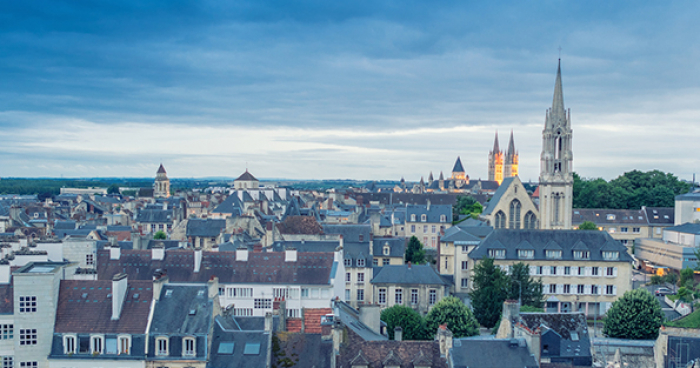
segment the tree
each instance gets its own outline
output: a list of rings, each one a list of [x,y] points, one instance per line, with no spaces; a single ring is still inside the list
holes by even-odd
[[[453,296],[449,296],[442,299],[431,309],[426,318],[426,329],[432,338],[440,325],[445,323],[456,338],[472,336],[479,334],[479,326],[474,316],[467,306],[459,299]]]
[[[680,286],[692,289],[694,285],[694,270],[687,267],[685,269],[681,270],[680,275]]]
[[[675,286],[679,279],[679,275],[673,272],[668,272],[664,277],[664,281],[671,284]]]
[[[390,339],[394,340],[394,330],[396,326],[400,326],[402,329],[402,340],[421,340],[426,338],[425,321],[418,312],[407,306],[399,305],[395,305],[395,306],[385,309],[381,313],[380,319],[387,324],[387,331]]]
[[[120,194],[120,192],[119,185],[115,183],[115,184],[110,185],[107,189],[107,193],[110,194]]]
[[[485,258],[475,266],[473,280],[474,290],[470,293],[471,301],[475,316],[479,323],[488,328],[493,327],[500,319],[503,303],[507,297],[510,283],[507,275],[499,268],[495,266],[493,258]]]
[[[425,263],[425,251],[422,245],[416,236],[412,236],[409,241],[405,254],[405,258],[406,262],[411,262],[414,264],[421,264]]]
[[[658,285],[662,283],[664,278],[658,275],[652,275],[650,279],[650,283],[653,285]]]
[[[528,265],[521,263],[513,264],[509,277],[509,289],[507,299],[516,300],[521,299],[521,306],[529,306],[537,308],[541,308],[543,303],[542,285],[541,280],[535,280],[529,276],[530,269]]]
[[[664,319],[659,301],[648,291],[642,288],[628,291],[619,299],[613,303],[612,307],[608,310],[603,332],[607,336],[612,338],[635,339],[655,339],[658,335],[659,329]]]
[[[470,196],[466,195],[458,195],[456,198],[455,204],[453,207],[453,221],[457,221],[460,215],[471,215],[475,219],[479,214],[483,212],[483,206],[474,198]]]
[[[579,225],[578,230],[598,230],[598,226],[593,222],[589,221],[584,221]]]
[[[163,240],[167,239],[167,237],[166,233],[161,230],[158,230],[154,235],[153,239],[158,240]]]

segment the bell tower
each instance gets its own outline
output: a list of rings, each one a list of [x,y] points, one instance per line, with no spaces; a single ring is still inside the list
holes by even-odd
[[[570,111],[564,108],[560,61],[557,72],[552,107],[546,111],[545,127],[542,133],[543,139],[541,158],[540,188],[540,229],[571,229],[572,220],[573,174],[572,132],[570,117]]]
[[[170,196],[170,181],[167,176],[167,174],[162,164],[161,164],[157,172],[154,184],[154,198],[166,198]]]

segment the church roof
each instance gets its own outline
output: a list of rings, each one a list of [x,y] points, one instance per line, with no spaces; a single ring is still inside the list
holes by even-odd
[[[465,171],[461,162],[461,160],[459,156],[458,157],[453,168],[452,172],[465,172]]]
[[[157,172],[157,174],[166,174],[166,170],[165,170],[163,165],[161,164],[163,163],[161,163],[159,168]]]
[[[549,115],[551,119],[548,123],[552,126],[555,126],[566,122],[566,111],[564,107],[563,94],[562,80],[561,75],[561,60],[559,59],[554,91],[552,108]]]
[[[440,173],[439,180],[442,180],[440,181],[444,180],[444,176],[442,170]]]
[[[431,182],[434,180],[433,177],[432,171],[431,171],[428,178],[428,181]]]
[[[260,181],[251,174],[249,173],[247,169],[246,170],[246,171],[236,179],[234,180],[237,181]]]

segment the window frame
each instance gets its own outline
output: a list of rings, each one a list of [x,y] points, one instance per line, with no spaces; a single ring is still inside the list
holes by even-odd
[[[386,297],[387,289],[385,288],[379,288],[378,291],[378,304],[383,305],[387,304],[386,303]]]
[[[28,296],[24,295],[19,297],[19,313],[25,314],[30,313],[36,313],[38,308],[37,307],[37,297],[34,295],[30,295]]]
[[[66,334],[64,335],[63,336],[63,346],[64,354],[67,355],[76,354],[77,350],[77,336],[74,334]]]
[[[182,356],[185,357],[196,357],[197,355],[196,344],[196,338],[192,336],[187,336],[182,338]],[[191,342],[192,348],[191,350],[188,350],[187,347],[188,342]]]
[[[20,329],[19,332],[19,345],[22,346],[37,345],[38,339],[38,334],[37,329]]]
[[[129,355],[131,350],[131,336],[129,335],[118,335],[117,338],[117,343],[118,355]],[[123,349],[124,345],[123,345],[122,341],[126,341],[126,350]]]
[[[90,335],[90,348],[91,354],[95,355],[96,354],[104,354],[105,348],[105,339],[104,335],[99,334],[101,335]]]
[[[399,288],[395,289],[395,304],[398,305],[402,305],[403,303],[403,289]]]
[[[169,338],[166,336],[157,336],[155,339],[155,355],[158,356],[169,356]]]

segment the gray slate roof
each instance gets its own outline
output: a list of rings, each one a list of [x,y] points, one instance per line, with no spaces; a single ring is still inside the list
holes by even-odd
[[[388,244],[390,248],[389,257],[403,257],[405,253],[406,239],[401,237],[402,238],[374,238],[373,243],[373,257],[384,257],[386,256],[383,251],[385,245]]]
[[[646,212],[642,210],[612,209],[577,209],[579,208],[573,210],[572,219],[572,223],[578,225],[585,221],[590,221],[598,225],[646,225],[648,222],[646,216]]]
[[[517,347],[511,347],[511,339],[455,339],[453,343],[453,349],[450,350],[450,356],[455,368],[537,368],[538,364],[534,357],[529,351],[523,340],[519,339],[512,341],[518,343]]]
[[[661,225],[672,226],[674,223],[674,207],[642,207],[646,212],[649,224],[657,225]]]
[[[618,241],[614,240],[607,232],[595,231],[569,230],[521,230],[497,229],[482,241],[468,256],[473,259],[481,259],[488,256],[488,250],[497,248],[506,249],[505,260],[518,260],[517,250],[520,245],[527,242],[535,249],[534,260],[546,260],[545,253],[547,246],[551,247],[555,244],[562,249],[562,260],[573,260],[573,249],[584,249],[590,251],[590,261],[603,261],[602,250],[619,251],[619,261],[631,262],[632,258],[627,252],[627,248]]]
[[[456,245],[474,244],[478,244],[481,240],[480,238],[471,234],[462,228],[460,227],[454,226],[445,230],[445,235],[439,240],[442,242],[452,242]]]
[[[447,285],[447,282],[429,265],[406,265],[388,265],[382,267],[378,274],[375,275],[371,282],[373,284],[410,284],[439,285]]]
[[[365,241],[369,241],[371,232],[371,225],[357,225],[353,224],[351,225],[323,225],[323,232],[326,234],[337,234],[343,236],[344,241],[356,242]]]
[[[222,325],[220,320],[225,317],[217,316],[214,322],[214,326],[211,349],[207,366],[209,368],[242,368],[265,367],[267,362],[267,354],[269,347],[268,343],[270,338],[270,333],[262,331],[245,331],[226,329]],[[245,354],[245,348],[247,344],[259,344],[259,352],[256,354]],[[219,347],[223,344],[230,346],[233,342],[233,349],[229,350]]]
[[[213,213],[231,214],[234,216],[240,216],[242,213],[242,204],[240,200],[236,194],[232,194],[227,197],[224,201],[215,208],[212,212]]]
[[[494,194],[494,195],[488,203],[487,207],[483,210],[483,215],[490,215],[509,187],[512,183],[516,177],[509,177],[504,179]]]
[[[225,229],[226,225],[226,219],[189,219],[187,223],[186,236],[203,237],[216,237]]]
[[[666,229],[666,230],[689,234],[700,235],[700,224],[690,223],[687,223],[667,228]]]
[[[208,332],[212,315],[213,307],[213,303],[208,297],[208,290],[207,286],[179,286],[165,284],[161,290],[160,298],[156,303],[153,315],[150,332],[152,334],[169,334],[204,335]]]
[[[411,216],[415,215],[415,222],[422,222],[421,217],[424,213],[427,218],[426,223],[440,223],[441,216],[445,216],[445,223],[450,223],[452,218],[452,205],[439,205],[431,204],[429,209],[427,205],[407,205],[407,213],[406,220],[407,222],[411,221]]]
[[[138,213],[136,217],[136,222],[147,223],[173,223],[173,218],[172,211],[168,210],[145,209],[141,209]]]

